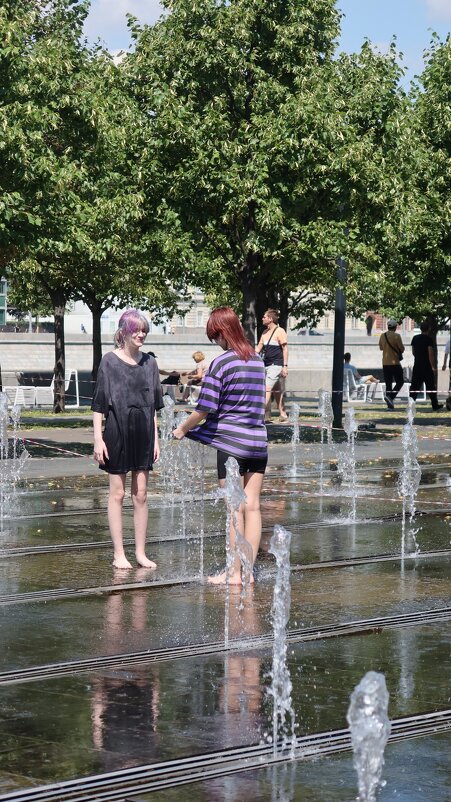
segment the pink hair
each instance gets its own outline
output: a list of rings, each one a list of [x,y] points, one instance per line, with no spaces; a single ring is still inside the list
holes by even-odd
[[[129,309],[122,314],[119,320],[118,327],[114,336],[114,340],[116,347],[123,347],[126,337],[134,334],[140,330],[145,331],[146,335],[149,331],[149,323],[145,315],[135,309]]]

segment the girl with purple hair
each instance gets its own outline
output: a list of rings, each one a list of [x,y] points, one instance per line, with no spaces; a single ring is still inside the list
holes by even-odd
[[[156,563],[148,559],[145,552],[148,516],[147,489],[149,472],[159,457],[159,450],[156,411],[164,407],[158,369],[155,358],[140,351],[149,330],[149,325],[145,315],[132,308],[121,315],[114,340],[115,350],[106,354],[101,360],[92,402],[94,434],[94,456],[100,468],[109,474],[108,522],[114,549],[113,565],[121,570],[133,568],[124,552],[122,514],[125,492],[126,474],[131,471],[131,493],[133,509],[136,560],[139,565],[148,568],[156,568]],[[102,434],[102,426],[104,418],[105,426]]]

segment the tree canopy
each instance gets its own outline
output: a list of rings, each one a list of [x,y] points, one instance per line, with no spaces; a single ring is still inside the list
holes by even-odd
[[[50,297],[57,319],[56,370],[60,389],[64,374],[64,307],[70,300],[83,299],[92,311],[94,324],[94,377],[100,358],[100,317],[105,307],[132,303],[148,310],[174,311],[191,284],[203,290],[211,302],[229,300],[240,309],[247,334],[252,339],[265,307],[278,305],[285,320],[289,312],[311,322],[330,306],[336,283],[335,257],[344,255],[348,262],[348,299],[354,315],[372,308],[419,317],[432,307],[444,317],[449,295],[449,128],[450,44],[434,41],[420,83],[408,97],[402,89],[395,42],[384,55],[366,41],[357,55],[336,54],[340,17],[332,0],[166,0],[167,15],[151,28],[130,19],[136,49],[118,64],[99,47],[89,47],[81,36],[88,0],[5,0],[0,11],[0,190],[0,263],[8,265],[13,291],[23,307]]]
[[[251,339],[265,306],[278,303],[302,313],[306,289],[311,309],[321,312],[336,284],[334,258],[340,254],[350,255],[351,279],[364,269],[376,269],[378,247],[384,235],[384,209],[390,205],[389,171],[395,161],[386,155],[393,146],[395,124],[404,101],[394,47],[387,56],[375,53],[367,42],[358,56],[334,58],[340,19],[333,0],[314,0],[308,4],[297,0],[252,1],[174,0],[166,4],[169,14],[151,28],[132,24],[137,46],[127,65],[138,101],[152,119],[152,151],[159,153],[158,175],[154,174],[155,163],[142,162],[151,187],[159,186],[164,202],[158,212],[172,223],[167,226],[168,238],[178,238],[180,255],[185,266],[195,270],[196,283],[206,292],[231,293],[241,298],[243,323]]]
[[[451,39],[442,42],[434,37],[426,57],[426,66],[411,94],[411,111],[408,122],[410,148],[403,155],[404,169],[408,176],[400,201],[402,208],[398,242],[395,252],[397,257],[386,269],[383,304],[401,316],[407,314],[419,321],[429,317],[435,328],[451,317],[451,241],[449,224],[451,217]]]

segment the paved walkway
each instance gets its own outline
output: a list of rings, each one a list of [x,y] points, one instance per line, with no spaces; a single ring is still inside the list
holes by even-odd
[[[88,449],[93,441],[92,426],[86,426],[86,418],[74,420],[74,426],[69,428],[65,419],[65,427],[22,428],[21,435],[29,446],[33,447],[33,457],[27,461],[23,477],[30,480],[82,476],[99,476],[99,469]],[[368,461],[378,459],[398,461],[402,456],[402,441],[400,436],[404,422],[403,415],[386,415],[382,409],[376,410],[371,422],[375,423],[376,429],[360,432],[356,442],[356,457],[358,461]],[[420,453],[423,457],[427,455],[440,455],[451,461],[451,435],[450,418],[449,414],[422,419],[416,427]],[[269,427],[270,449],[270,465],[282,465],[291,461],[290,425],[276,423]],[[301,442],[298,447],[299,461],[318,462],[322,456],[317,442]],[[311,431],[312,439],[318,436],[318,418],[300,416],[301,433]],[[213,449],[207,449],[207,464],[212,466],[216,463]],[[334,457],[334,450],[326,448],[325,453],[327,457]],[[369,420],[365,417],[359,425],[367,425]],[[40,447],[45,457],[38,457]]]

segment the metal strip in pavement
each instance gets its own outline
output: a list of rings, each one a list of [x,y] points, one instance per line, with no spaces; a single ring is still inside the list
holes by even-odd
[[[177,579],[159,580],[148,582],[138,582],[79,588],[61,588],[27,592],[0,596],[0,606],[28,603],[35,603],[73,599],[94,596],[99,596],[126,591],[145,590],[181,585],[204,584],[203,577],[196,575]],[[358,558],[345,558],[341,560],[328,561],[305,564],[296,564],[291,566],[290,571],[295,573],[313,570],[325,570],[338,569],[388,562],[406,562],[447,557],[451,556],[451,549],[445,549],[404,556],[393,554],[365,556]],[[272,576],[274,572],[272,571],[267,573]]]
[[[56,677],[70,676],[88,671],[97,671],[126,668],[135,665],[152,664],[193,657],[272,648],[274,638],[271,632],[262,635],[229,640],[227,647],[223,641],[205,642],[131,653],[125,653],[18,669],[0,673],[0,686],[30,682],[43,681]],[[287,642],[293,644],[354,635],[371,634],[378,634],[387,629],[395,629],[415,626],[434,625],[451,620],[451,607],[441,608],[383,617],[345,622],[338,625],[328,624],[318,627],[287,631]]]
[[[317,733],[296,738],[293,755],[291,748],[278,744],[275,751],[272,744],[240,746],[236,748],[186,757],[180,759],[149,764],[57,783],[10,792],[0,796],[0,802],[95,802],[130,802],[130,794],[145,794],[261,768],[295,761],[304,761],[351,750],[351,736],[348,729]],[[451,732],[451,710],[447,709],[391,721],[389,744],[409,739]]]

